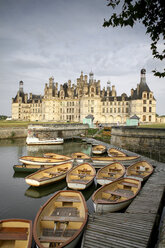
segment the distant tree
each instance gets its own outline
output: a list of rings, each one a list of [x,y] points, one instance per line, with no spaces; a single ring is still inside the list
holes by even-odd
[[[119,14],[118,14],[115,12],[113,13],[108,21],[104,19],[104,23],[103,26],[106,27],[112,26],[113,27],[121,26],[121,27],[125,26],[129,26],[133,27],[134,25],[137,21],[142,22],[146,28],[146,33],[150,35],[151,41],[151,48],[153,57],[162,61],[165,57],[165,49],[163,49],[160,53],[158,46],[158,42],[161,40],[165,40],[165,1],[163,0],[111,0],[107,0],[108,3],[107,6],[111,6],[114,10],[117,6],[122,8]],[[165,68],[163,72],[156,71],[158,70],[153,70],[154,75],[160,77],[165,77]],[[118,12],[119,8],[117,11]]]
[[[6,120],[7,118],[8,117],[4,115],[0,115],[0,120]]]

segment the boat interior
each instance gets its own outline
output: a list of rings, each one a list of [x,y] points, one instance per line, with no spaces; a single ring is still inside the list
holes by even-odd
[[[96,192],[94,200],[97,203],[113,203],[118,202],[129,199],[130,198],[134,196],[137,192],[138,191],[140,182],[138,180],[134,181],[131,181],[131,179],[127,178],[125,179],[111,183],[111,185],[106,185],[102,188]]]
[[[110,166],[106,166],[98,171],[97,176],[97,178],[104,179],[110,179],[114,180],[122,176],[123,176],[123,175],[125,172],[125,168],[121,165],[118,163],[114,163],[116,164],[111,164]]]
[[[10,222],[0,222],[0,247],[5,248],[17,248],[28,247],[29,238],[30,232],[30,225],[28,222],[24,222],[16,221],[18,222],[12,221],[8,221]]]
[[[48,203],[48,205],[44,208],[39,217],[39,219],[37,229],[37,235],[40,241],[44,247],[57,247],[67,241],[70,240],[75,233],[79,232],[79,230],[83,224],[85,219],[85,211],[84,204],[82,204],[82,199],[79,195],[74,192],[72,193],[60,192],[54,200]]]
[[[73,153],[72,156],[73,159],[90,159],[90,158],[87,154],[79,152],[75,153]]]
[[[97,145],[92,147],[92,151],[102,151],[106,150],[106,147],[102,145]]]
[[[72,163],[64,163],[66,164],[62,164],[54,166],[53,166],[50,168],[43,170],[40,171],[32,174],[33,175],[29,175],[28,178],[33,179],[40,181],[41,181],[52,178],[58,176],[62,175],[63,174],[68,172],[72,167]]]
[[[123,157],[128,156],[126,154],[116,149],[112,148],[111,147],[108,151],[108,155],[111,156],[118,156]]]
[[[133,165],[127,168],[127,175],[131,175],[133,176],[135,175],[141,177],[141,178],[145,177],[152,172],[153,168],[145,161],[141,161],[141,162],[133,164]]]
[[[68,173],[68,181],[71,182],[87,183],[89,181],[95,176],[95,172],[93,168],[93,171],[91,167],[90,167],[85,164],[84,165],[78,166]]]

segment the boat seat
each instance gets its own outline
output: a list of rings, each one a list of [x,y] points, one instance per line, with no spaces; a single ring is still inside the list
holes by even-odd
[[[116,178],[112,177],[102,176],[104,177],[99,177],[96,179],[107,179],[112,180],[110,179],[114,180]]]
[[[88,177],[93,177],[94,175],[87,174],[83,173],[71,173],[71,175],[73,175],[81,177],[85,177],[90,176]]]
[[[91,172],[91,170],[85,169],[78,169],[78,172]]]
[[[129,196],[128,197],[127,193],[123,192],[124,193],[120,192],[119,192],[107,190],[103,192],[106,193],[116,196],[124,197],[128,198]]]
[[[77,230],[78,229],[65,229],[65,231],[62,229],[56,229],[56,230],[48,228],[43,228],[43,230],[42,234],[39,239],[40,239],[41,242],[61,242],[59,243],[67,241],[71,237],[74,235]]]
[[[80,197],[73,196],[69,197],[65,196],[58,196],[58,198],[56,198],[56,201],[59,202],[81,202],[79,198]]]
[[[52,216],[44,216],[42,219],[42,221],[48,221],[63,222],[71,222],[69,221],[74,222],[80,222],[84,221],[84,218],[79,217],[75,216],[56,216],[50,215]]]
[[[133,187],[138,188],[138,185],[133,183],[126,182],[122,182],[119,184],[124,185],[129,187]]]
[[[107,174],[111,175],[115,175],[119,173],[117,172],[108,172]]]
[[[64,236],[60,237],[46,236],[40,236],[39,240],[40,238],[40,242],[55,242],[60,243],[65,242],[69,239],[71,238],[69,237],[62,237]]]
[[[115,171],[121,171],[121,169],[115,168],[111,168],[108,170],[112,171],[110,170]]]
[[[77,179],[74,179],[70,180],[70,182],[77,183],[87,183],[89,180],[88,179],[84,180],[85,179],[81,179],[75,180]]]
[[[80,217],[80,215],[79,211],[77,207],[56,207],[52,213],[50,214],[53,216],[58,216],[69,217],[67,216],[74,217]]]
[[[28,232],[28,228],[12,227],[1,227],[0,230],[0,240],[27,240]]]

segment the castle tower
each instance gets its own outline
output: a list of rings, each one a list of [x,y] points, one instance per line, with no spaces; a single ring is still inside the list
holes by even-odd
[[[89,74],[89,83],[92,83],[94,79],[94,73],[91,71]]]
[[[140,83],[142,84],[146,84],[146,70],[144,69],[141,70],[141,74]]]
[[[19,84],[19,92],[23,93],[23,81],[20,81]]]

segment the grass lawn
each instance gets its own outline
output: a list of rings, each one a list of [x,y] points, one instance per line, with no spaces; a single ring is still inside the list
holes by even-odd
[[[0,128],[9,127],[28,127],[28,125],[33,124],[63,124],[65,123],[50,122],[40,122],[36,121],[38,122],[23,121],[12,121],[0,120]]]
[[[146,128],[144,127],[149,128],[165,128],[165,123],[153,123],[155,124],[142,125],[138,126],[141,127],[144,128],[142,127]]]

